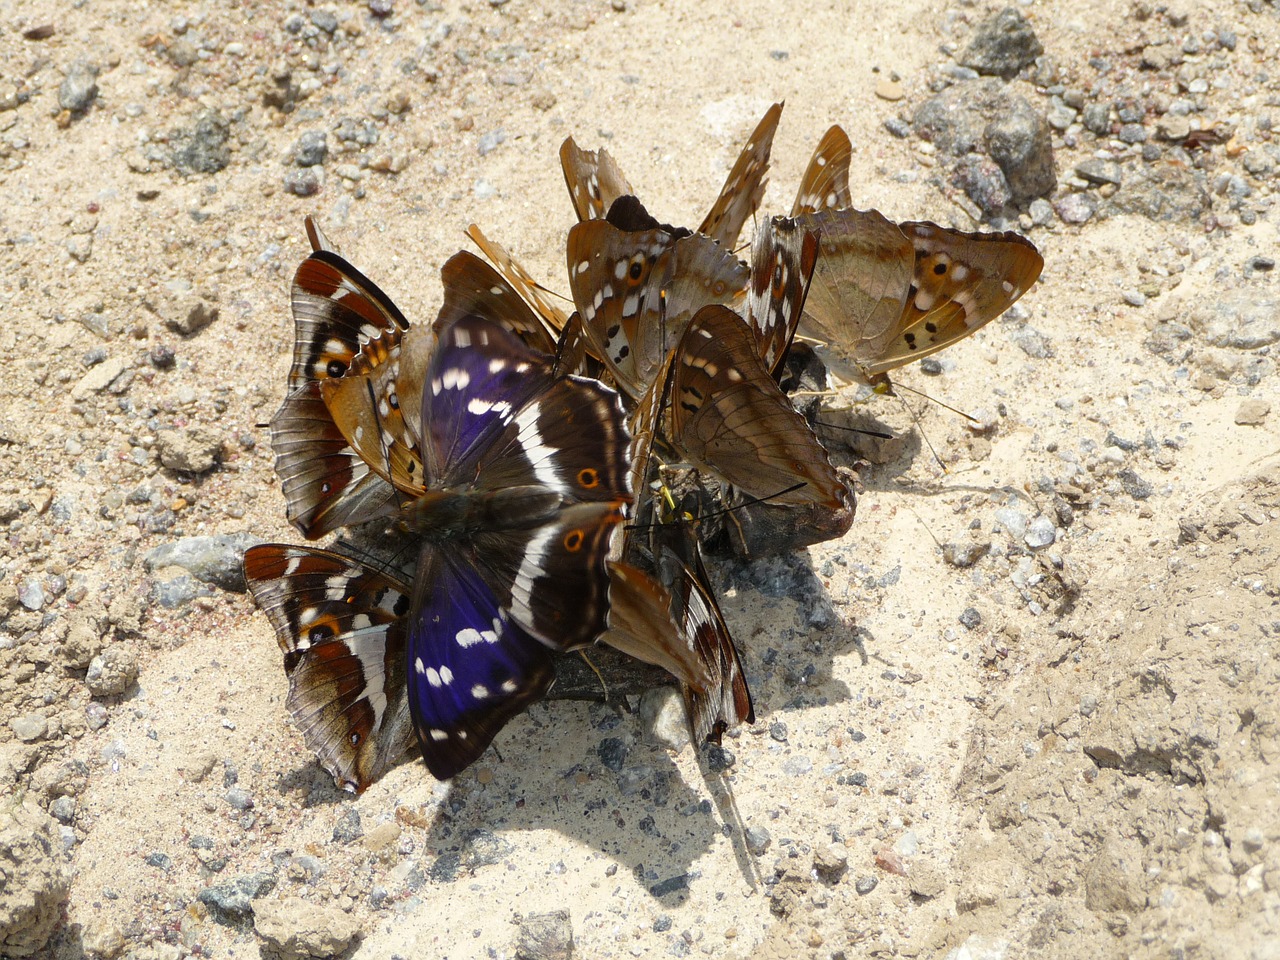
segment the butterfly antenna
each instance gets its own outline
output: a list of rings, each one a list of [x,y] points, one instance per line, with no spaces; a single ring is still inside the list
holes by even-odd
[[[982,421],[975,417],[941,401],[928,394],[905,385],[901,383],[893,383],[894,388],[908,391],[945,409],[955,414],[964,418],[973,425],[978,426],[982,426]]]
[[[893,438],[893,434],[888,432],[855,427],[831,423],[826,421],[818,420],[814,420],[815,425],[837,431],[843,431],[886,440]]]
[[[914,425],[935,460],[935,461],[944,474],[951,473],[941,459],[933,445],[929,439],[920,422],[918,415],[910,407],[903,398],[899,396],[898,399],[911,417]]]
[[[603,675],[587,654],[585,650],[579,650],[578,652],[582,659],[596,676],[601,686],[604,696],[605,703],[611,700],[607,683]]]

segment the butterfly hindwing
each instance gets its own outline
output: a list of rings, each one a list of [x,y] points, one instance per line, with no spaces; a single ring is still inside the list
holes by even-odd
[[[409,587],[396,577],[370,567],[353,558],[328,551],[278,544],[261,544],[245,551],[244,571],[249,588],[276,630],[290,686],[286,704],[306,743],[341,787],[360,792],[404,756],[414,745],[405,686],[406,619],[410,608]]]

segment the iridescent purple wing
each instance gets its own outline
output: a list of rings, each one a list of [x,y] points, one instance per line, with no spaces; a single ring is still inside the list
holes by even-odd
[[[550,649],[516,625],[474,566],[454,559],[453,550],[426,544],[421,551],[414,590],[413,616],[408,639],[408,700],[421,751],[430,772],[440,780],[451,778],[475,761],[507,722],[545,694],[554,677]]]

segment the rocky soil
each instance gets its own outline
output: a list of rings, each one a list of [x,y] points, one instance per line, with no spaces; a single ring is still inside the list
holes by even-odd
[[[0,399],[0,956],[58,958],[687,956],[1280,958],[1280,422],[1276,407],[1280,301],[1276,283],[1280,14],[1264,0],[1168,5],[1046,1],[1026,5],[746,3],[715,12],[688,0],[319,3],[0,3],[1,348],[9,361]],[[660,220],[697,223],[765,107],[786,99],[765,210],[785,213],[814,144],[831,122],[850,132],[856,204],[967,229],[1021,229],[1043,251],[1043,281],[1000,321],[895,380],[974,416],[975,422],[903,388],[904,400],[827,398],[824,423],[887,426],[890,442],[827,430],[836,459],[859,472],[859,515],[847,537],[793,557],[712,567],[756,697],[758,723],[727,738],[721,758],[668,747],[669,693],[625,705],[544,703],[510,726],[481,763],[447,786],[407,763],[356,799],[334,789],[287,720],[278,648],[237,573],[246,543],[296,537],[285,521],[265,424],[281,398],[293,342],[287,284],[307,246],[301,218],[314,212],[347,256],[420,322],[439,306],[438,270],[476,221],[553,289],[564,291],[564,236],[573,218],[555,156],[563,137],[610,149]]]

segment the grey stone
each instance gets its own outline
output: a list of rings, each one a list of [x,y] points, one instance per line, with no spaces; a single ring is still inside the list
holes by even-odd
[[[967,47],[958,59],[960,64],[973,69],[982,74],[1010,78],[1045,52],[1027,19],[1013,7],[1008,7],[978,24]]]
[[[50,814],[61,823],[67,825],[71,824],[75,818],[77,806],[76,802],[71,796],[58,796],[50,806]]]
[[[303,167],[305,168],[288,171],[283,178],[283,184],[286,191],[300,197],[309,197],[318,193],[323,187],[325,178],[323,167]]]
[[[1093,217],[1097,210],[1097,201],[1087,194],[1081,193],[1071,193],[1062,197],[1054,203],[1054,208],[1059,217],[1064,223],[1073,224],[1083,224]]]
[[[46,594],[40,581],[33,579],[22,581],[19,587],[18,594],[19,601],[24,608],[31,611],[37,611],[43,608],[46,602]]]
[[[234,809],[241,811],[251,810],[254,806],[254,801],[252,795],[245,789],[238,787],[233,787],[228,789],[225,795],[226,802]]]
[[[829,883],[838,882],[844,875],[848,867],[848,852],[843,843],[836,842],[831,844],[818,847],[814,853],[814,869],[819,878]]]
[[[497,864],[513,854],[515,850],[514,846],[504,838],[489,830],[478,828],[469,832],[464,840],[464,848],[461,862],[462,866],[472,871]]]
[[[1012,539],[1021,539],[1025,534],[1029,523],[1025,513],[1017,509],[1005,507],[995,510],[995,520],[1006,532]]]
[[[332,839],[338,843],[349,844],[363,837],[363,832],[360,815],[355,809],[348,808],[334,827],[332,833]]]
[[[855,883],[855,891],[860,895],[864,896],[875,890],[878,885],[878,879],[874,876],[869,875],[858,878]]]
[[[776,721],[769,726],[769,734],[772,739],[778,742],[786,742],[788,735],[788,729],[784,722]]]
[[[744,832],[744,841],[748,851],[754,856],[758,857],[764,855],[772,844],[772,837],[767,829],[760,827],[748,827]]]
[[[1126,468],[1117,474],[1123,490],[1135,500],[1144,500],[1150,497],[1154,491],[1152,484],[1139,476],[1132,468]]]
[[[1008,107],[989,124],[984,132],[988,153],[1003,171],[1014,203],[1022,206],[1037,198],[1050,194],[1057,185],[1054,157],[1049,124],[1044,116],[1022,97],[1011,94],[1008,98]]]
[[[520,922],[516,946],[516,956],[521,960],[570,960],[574,952],[573,928],[569,911],[565,909],[542,913],[529,914]]]
[[[184,174],[211,174],[223,170],[230,162],[230,127],[228,122],[217,110],[210,108],[198,115],[191,127],[176,131],[171,138],[171,161],[174,167]]]
[[[480,137],[477,144],[477,149],[480,155],[484,156],[492,152],[506,140],[506,135],[502,128],[488,132]]]
[[[989,552],[991,548],[991,541],[965,541],[958,543],[948,543],[943,546],[943,557],[946,562],[959,569],[964,569],[972,566]]]
[[[100,67],[82,59],[77,59],[69,67],[58,92],[58,100],[60,108],[76,113],[81,113],[87,110],[98,96],[99,90],[96,81],[100,73]]]
[[[1044,334],[1027,324],[1022,324],[1011,333],[1011,338],[1026,355],[1035,359],[1049,359],[1055,356],[1051,342]]]
[[[253,914],[253,902],[275,888],[277,882],[275,875],[266,871],[241,876],[231,881],[202,889],[197,893],[197,899],[208,907],[215,921],[225,924],[238,925]]]
[[[243,571],[243,554],[247,548],[262,541],[248,532],[210,536],[189,537],[154,548],[144,556],[144,565],[149,573],[175,566],[186,570],[200,581],[212,584],[231,592],[244,592],[246,588]]]
[[[650,738],[668,749],[678,751],[690,743],[688,720],[682,698],[675,689],[669,686],[661,686],[647,690],[641,695],[639,711],[643,728]]]
[[[972,607],[968,607],[960,614],[958,619],[960,623],[968,629],[972,630],[981,625],[982,621],[981,615],[979,611]]]
[[[1039,549],[1052,545],[1056,539],[1056,530],[1053,522],[1046,517],[1042,515],[1033,519],[1029,525],[1024,539],[1027,545],[1033,549]]]
[[[328,153],[327,133],[322,130],[311,130],[303,133],[295,143],[292,150],[294,161],[299,167],[310,167],[324,163]]]
[[[597,748],[597,752],[601,762],[607,769],[617,772],[621,770],[625,764],[630,749],[621,738],[611,737],[601,741]]]
[[[1075,171],[1080,177],[1094,184],[1111,184],[1120,185],[1122,181],[1122,174],[1120,165],[1114,162],[1090,157],[1076,166]]]
[[[86,673],[86,683],[93,696],[116,696],[125,692],[137,680],[139,669],[137,658],[133,651],[124,646],[116,645],[109,648],[91,661]]]
[[[35,742],[44,739],[48,732],[48,720],[41,714],[33,712],[16,717],[9,721],[10,729],[18,740],[28,743]]]
[[[972,200],[987,219],[1000,214],[1013,198],[1009,185],[1000,166],[991,159],[977,154],[972,154],[959,160],[952,173],[952,182]]]
[[[1110,135],[1110,109],[1108,105],[1099,103],[1089,103],[1084,106],[1082,113],[1082,121],[1086,129],[1098,136],[1102,137]]]
[[[1203,173],[1169,161],[1128,167],[1126,174],[1125,185],[1099,208],[1108,216],[1118,213],[1133,213],[1158,221],[1197,220],[1211,208],[1211,200],[1203,182]],[[1067,219],[1059,207],[1059,214],[1067,222],[1074,222]]]

